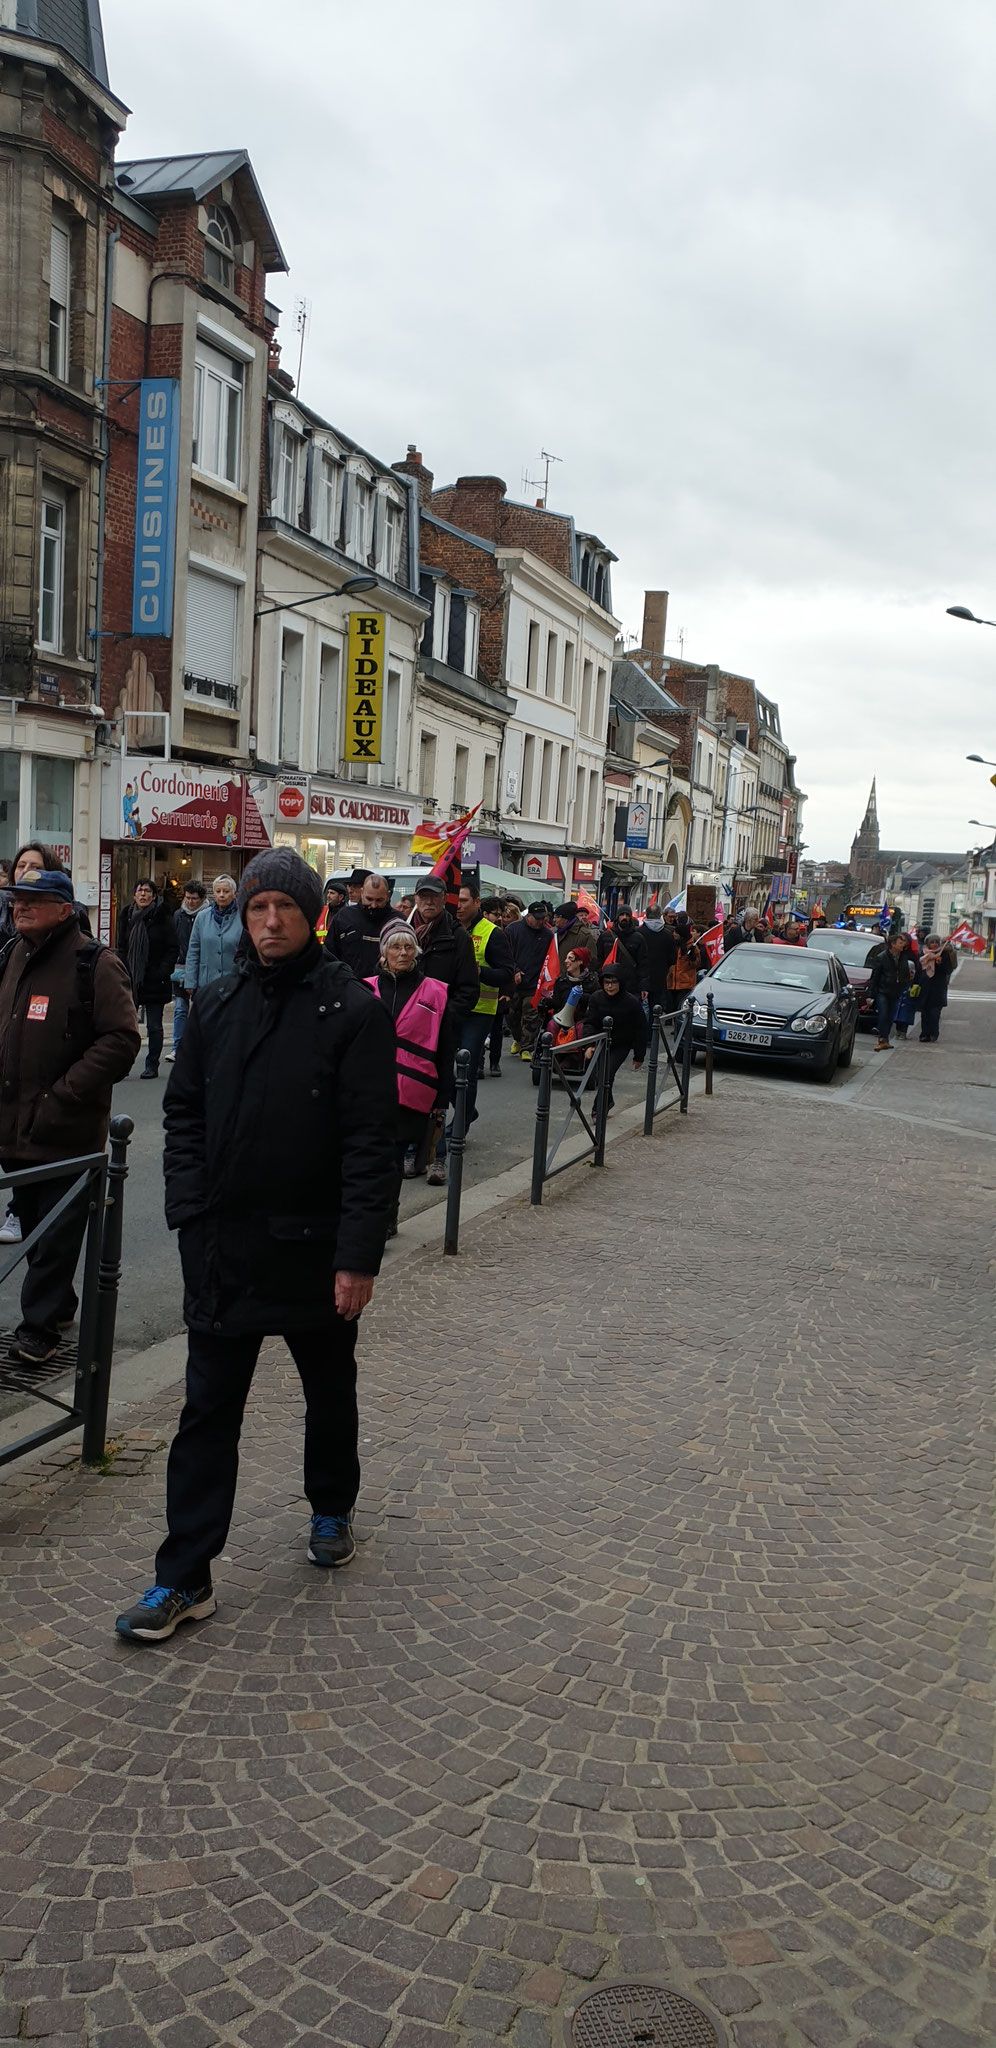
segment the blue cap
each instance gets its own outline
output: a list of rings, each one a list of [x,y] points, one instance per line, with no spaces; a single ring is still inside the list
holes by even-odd
[[[32,869],[21,880],[11,884],[11,893],[52,897],[70,904],[74,901],[72,878],[62,871],[49,871]]]

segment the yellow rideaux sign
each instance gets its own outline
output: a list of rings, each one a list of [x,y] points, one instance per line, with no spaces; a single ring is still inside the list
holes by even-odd
[[[387,647],[386,614],[350,613],[344,744],[344,759],[348,762],[380,763],[382,756],[382,723]]]

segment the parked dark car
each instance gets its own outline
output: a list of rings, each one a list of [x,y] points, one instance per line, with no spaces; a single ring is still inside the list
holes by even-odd
[[[715,1048],[723,1053],[788,1062],[813,1071],[820,1080],[829,1081],[837,1067],[850,1065],[857,1025],[857,997],[835,956],[800,948],[742,946],[723,958],[708,976],[701,978],[694,992],[693,1047],[701,1050],[705,1042],[706,994],[713,993]]]
[[[886,943],[879,931],[817,928],[810,934],[806,947],[822,953],[832,953],[843,968],[858,998],[858,1029],[878,1030],[875,1002],[866,995],[873,961]]]

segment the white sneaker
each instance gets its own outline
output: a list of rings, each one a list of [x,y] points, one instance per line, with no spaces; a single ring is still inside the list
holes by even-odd
[[[174,1062],[176,1057],[176,1052],[167,1052],[164,1056],[166,1061],[170,1063]]]
[[[8,1211],[0,1225],[0,1243],[16,1243],[22,1241],[22,1229],[18,1216]]]

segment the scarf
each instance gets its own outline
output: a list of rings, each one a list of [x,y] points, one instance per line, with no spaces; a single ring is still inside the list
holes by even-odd
[[[216,926],[221,927],[225,926],[235,914],[237,909],[236,899],[234,897],[231,902],[225,909],[221,909],[213,899],[210,906],[211,916]]]

